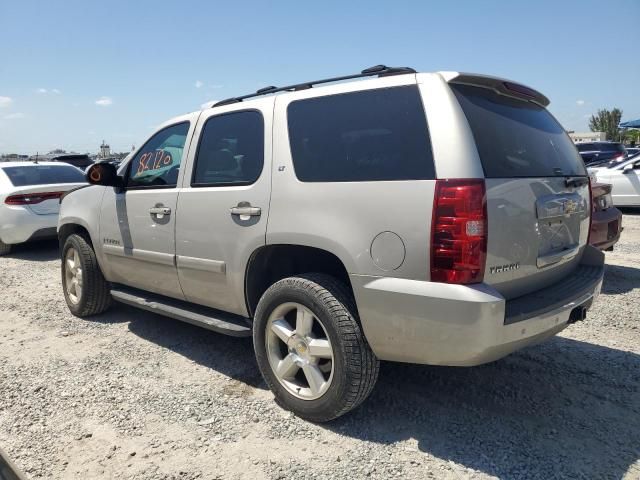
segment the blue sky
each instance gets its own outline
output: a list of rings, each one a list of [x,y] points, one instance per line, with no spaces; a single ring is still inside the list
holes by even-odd
[[[405,2],[399,1],[305,2],[185,1],[62,1],[0,0],[0,152],[41,153],[56,148],[95,152],[103,138],[117,151],[127,150],[143,141],[157,124],[173,116],[198,109],[205,101],[246,93],[267,85],[279,85],[349,73],[377,64],[411,66],[421,71],[454,70],[493,74],[513,79],[539,89],[551,99],[551,110],[567,129],[587,130],[587,117],[599,108],[616,106],[623,109],[625,120],[640,118],[640,0],[516,2],[510,1]]]

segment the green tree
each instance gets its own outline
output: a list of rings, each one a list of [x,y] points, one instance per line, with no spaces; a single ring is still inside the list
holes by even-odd
[[[640,130],[634,129],[628,129],[623,132],[623,137],[625,142],[630,143],[640,144]]]
[[[595,131],[605,132],[607,140],[619,140],[619,130],[618,126],[622,117],[622,109],[614,108],[611,110],[604,109],[598,110],[597,115],[592,115],[589,121],[589,126],[592,131],[597,132]]]

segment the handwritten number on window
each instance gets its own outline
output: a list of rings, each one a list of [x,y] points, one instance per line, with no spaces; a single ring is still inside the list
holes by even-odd
[[[171,154],[160,149],[153,151],[144,153],[140,158],[136,175],[140,175],[146,172],[163,168],[172,165],[173,161]]]

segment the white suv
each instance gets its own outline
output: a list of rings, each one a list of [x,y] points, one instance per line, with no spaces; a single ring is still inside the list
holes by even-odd
[[[470,366],[489,362],[555,334],[574,321],[581,320],[601,288],[604,254],[588,245],[591,206],[588,176],[575,146],[546,108],[549,99],[528,87],[499,78],[450,72],[418,73],[410,69],[378,66],[354,75],[277,88],[269,87],[166,122],[120,169],[100,163],[88,169],[89,186],[64,197],[59,220],[64,293],[71,312],[82,317],[103,312],[113,299],[231,335],[252,335],[260,371],[281,405],[312,421],[330,421],[355,407],[370,394],[378,374],[379,360],[428,364]]]

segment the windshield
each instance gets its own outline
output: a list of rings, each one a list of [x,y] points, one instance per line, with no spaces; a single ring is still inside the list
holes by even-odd
[[[545,108],[536,104],[501,95],[489,89],[472,86],[453,84],[452,88],[469,122],[475,140],[486,177],[493,178],[576,176],[586,176],[586,171],[582,160],[575,146],[563,128]]]
[[[78,169],[69,165],[43,165],[29,164],[24,166],[1,167],[8,177],[12,184],[17,187],[25,186],[49,184],[72,183],[85,183],[84,174]]]

